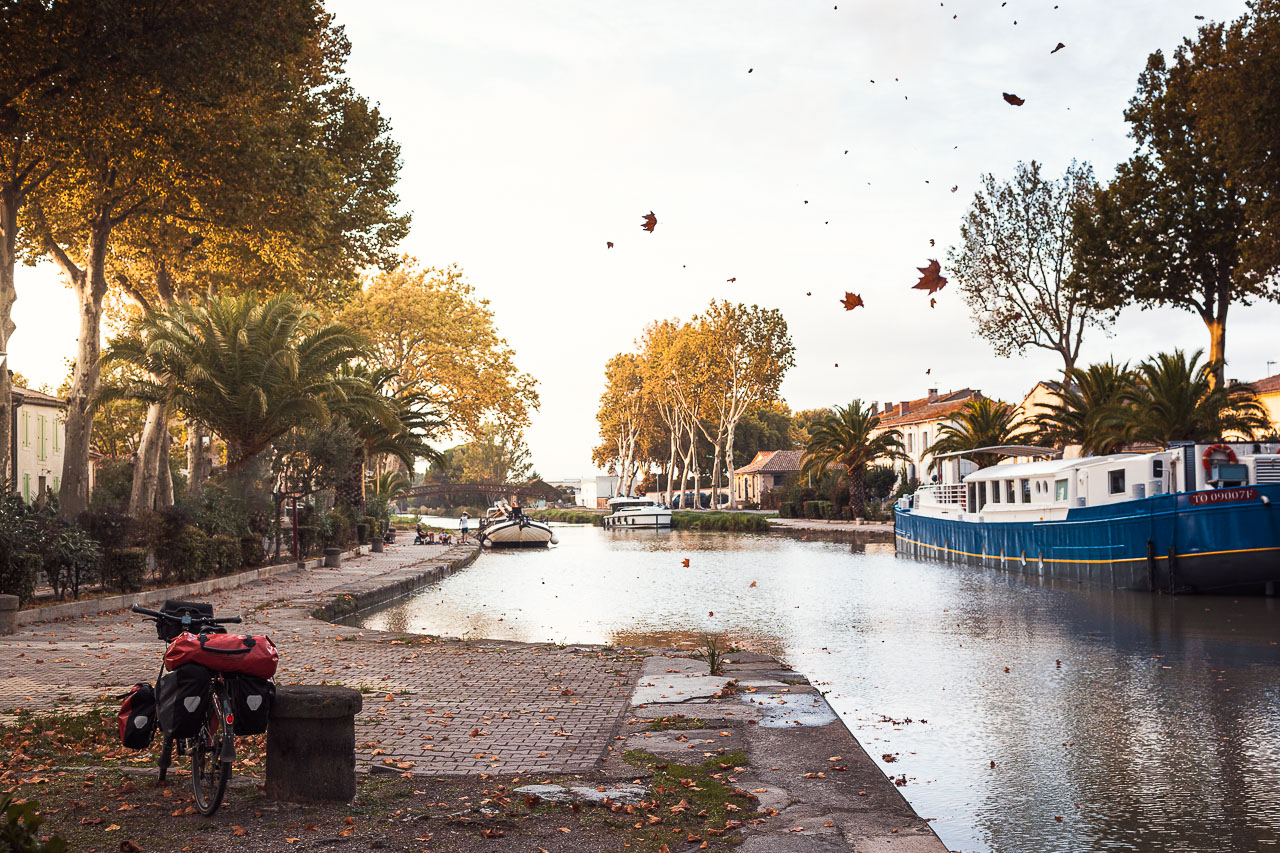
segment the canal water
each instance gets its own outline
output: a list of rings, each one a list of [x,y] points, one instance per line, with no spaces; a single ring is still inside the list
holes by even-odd
[[[779,655],[815,682],[887,775],[906,777],[905,796],[952,850],[1039,853],[1043,851],[1280,851],[1280,601],[1259,598],[1165,597],[1035,581],[1018,575],[897,558],[890,542],[852,543],[763,535],[560,527],[557,549],[487,553],[469,569],[363,620],[368,628],[537,642],[692,645],[705,633],[721,634],[743,647]]]

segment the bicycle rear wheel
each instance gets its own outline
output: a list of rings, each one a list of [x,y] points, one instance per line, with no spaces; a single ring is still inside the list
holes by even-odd
[[[202,814],[208,816],[216,812],[222,802],[231,773],[231,762],[223,760],[225,739],[232,736],[221,723],[221,697],[215,692],[209,713],[201,730],[192,740],[192,786],[196,808]]]

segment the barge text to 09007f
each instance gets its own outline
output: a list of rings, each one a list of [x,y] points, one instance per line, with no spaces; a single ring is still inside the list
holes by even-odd
[[[1278,592],[1280,572],[1280,443],[1221,442],[1177,445],[1164,450],[1064,459],[1059,451],[1021,446],[986,448],[937,457],[942,479],[898,500],[895,510],[896,550],[915,556],[1129,589],[1171,592]],[[1022,460],[975,470],[967,457],[977,453]]]

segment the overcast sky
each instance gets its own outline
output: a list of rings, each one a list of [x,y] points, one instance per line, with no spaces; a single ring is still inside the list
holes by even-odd
[[[965,386],[1013,401],[1061,368],[1056,354],[997,359],[979,338],[953,286],[940,292],[936,310],[912,286],[929,258],[945,259],[981,173],[1010,176],[1018,160],[1038,159],[1055,175],[1073,158],[1091,162],[1102,179],[1133,150],[1122,115],[1148,54],[1195,32],[1197,14],[1227,20],[1243,12],[1243,0],[1008,0],[932,0],[728,2],[470,2],[331,0],[328,5],[353,41],[349,72],[358,90],[381,104],[404,151],[400,194],[415,220],[403,250],[427,265],[460,264],[482,297],[489,299],[521,369],[537,377],[542,404],[527,435],[539,473],[552,479],[590,474],[604,363],[657,318],[692,316],[716,297],[783,310],[798,352],[782,394],[794,410],[867,399],[902,400]],[[11,365],[34,382],[60,383],[77,334],[74,302],[51,268],[20,269]],[[1124,314],[1111,335],[1088,336],[1082,360],[1140,359],[1158,349],[1206,347],[1205,327],[1189,312],[1135,310]],[[1264,376],[1267,360],[1280,361],[1280,306],[1234,307],[1228,326],[1228,376],[1248,380]],[[862,294],[867,307],[846,314],[838,302],[847,289]],[[640,230],[641,216],[653,210],[659,222],[654,234]],[[1000,93],[1021,95],[1025,106],[1008,106]]]

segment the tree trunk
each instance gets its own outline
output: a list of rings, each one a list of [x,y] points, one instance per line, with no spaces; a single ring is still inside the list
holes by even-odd
[[[673,489],[672,480],[676,473],[677,451],[677,434],[673,429],[669,434],[669,456],[666,471],[667,480],[665,494],[665,502],[667,506],[671,505]]]
[[[129,505],[129,515],[137,516],[142,511],[156,509],[166,430],[165,407],[164,403],[153,403],[148,406],[147,414],[135,458],[133,483]]]
[[[1211,382],[1213,387],[1225,387],[1225,342],[1226,312],[1224,307],[1216,318],[1205,320],[1210,336],[1209,360],[1211,367]]]
[[[711,499],[709,509],[713,511],[720,509],[718,500],[720,485],[720,476],[722,467],[723,455],[723,434],[717,436],[714,449],[711,489]]]
[[[164,425],[162,430],[163,440],[160,457],[156,501],[157,508],[161,508],[173,506],[175,501],[171,465],[172,437],[168,428],[168,411],[166,406]]]
[[[735,467],[733,457],[733,450],[736,422],[730,421],[727,427],[727,431],[725,447],[725,461],[727,469],[727,478],[729,489],[729,498],[728,509],[733,510],[738,509],[737,498],[737,493],[734,481]]]
[[[186,446],[188,479],[185,497],[188,503],[195,503],[201,494],[203,483],[209,473],[206,471],[207,459],[203,444],[204,431],[196,422],[188,419],[186,423],[187,429],[187,439]]]
[[[80,270],[60,252],[59,264],[70,280],[80,313],[80,327],[72,385],[68,396],[63,470],[59,495],[61,512],[64,518],[73,519],[89,507],[89,473],[92,424],[91,400],[98,387],[100,376],[100,333],[102,302],[107,289],[105,270],[105,255],[107,238],[110,230],[109,220],[104,214],[92,228],[86,269]]]
[[[13,417],[11,383],[7,356],[9,339],[16,327],[12,319],[12,311],[16,298],[15,280],[17,221],[20,204],[11,188],[7,188],[0,195],[0,351],[6,353],[0,360],[0,482],[0,494],[14,489],[15,479],[11,457],[11,433]]]
[[[851,469],[849,473],[850,485],[850,508],[854,519],[864,519],[866,506],[865,466],[860,465]]]

